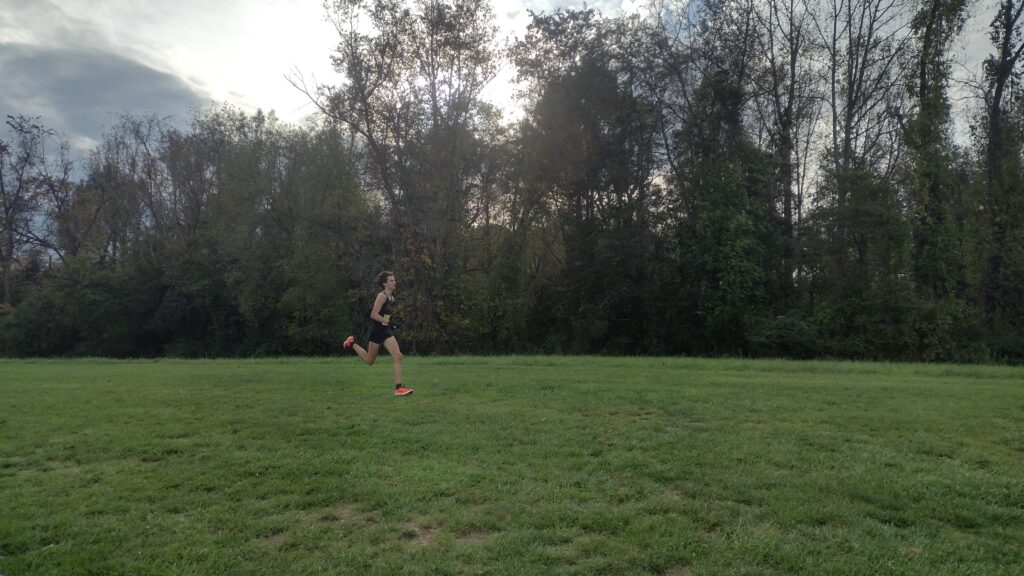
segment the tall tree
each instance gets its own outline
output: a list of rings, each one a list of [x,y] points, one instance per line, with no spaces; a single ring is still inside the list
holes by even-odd
[[[823,72],[825,79],[825,151],[813,204],[813,221],[807,223],[823,241],[811,240],[811,244],[821,247],[813,257],[822,259],[813,267],[819,277],[807,278],[809,302],[820,302],[816,289],[841,299],[860,297],[850,290],[857,285],[864,291],[882,270],[869,268],[871,261],[867,256],[873,249],[863,243],[879,238],[877,224],[895,222],[890,216],[874,209],[879,194],[892,197],[883,203],[892,208],[903,204],[893,180],[903,152],[903,132],[899,119],[906,115],[907,98],[901,71],[912,38],[907,29],[906,5],[898,0],[826,0],[819,10],[812,12],[816,41],[824,55]],[[898,237],[894,229],[885,237]]]
[[[768,225],[763,198],[769,186],[769,163],[764,153],[757,149],[744,128],[742,118],[746,92],[725,69],[706,77],[694,95],[692,112],[687,127],[678,134],[680,178],[676,183],[678,221],[676,225],[680,272],[684,282],[683,299],[690,307],[689,317],[679,319],[692,325],[696,332],[690,334],[692,350],[701,353],[748,353],[750,330],[755,320],[764,315],[768,297],[766,289],[766,247],[761,240]]]
[[[1020,354],[1024,347],[1024,300],[1020,287],[1024,282],[1024,169],[1021,164],[1024,153],[1024,93],[1021,89],[1022,59],[1024,52],[1024,2],[1017,0],[1002,0],[989,29],[994,51],[984,62],[984,83],[983,87],[984,115],[983,130],[980,136],[983,152],[983,201],[987,242],[982,256],[985,262],[983,279],[985,316],[1001,354]]]
[[[118,262],[126,249],[135,241],[148,241],[173,234],[174,217],[170,210],[172,203],[172,182],[163,159],[168,138],[172,131],[167,119],[153,114],[139,116],[123,113],[114,125],[107,129],[100,143],[87,160],[88,186],[96,193],[100,207],[98,223],[105,239],[97,254],[101,259]]]
[[[958,192],[965,187],[955,180],[953,146],[950,134],[950,109],[947,94],[950,71],[950,47],[961,31],[966,17],[966,0],[926,0],[913,18],[912,27],[916,40],[916,47],[910,85],[916,109],[907,126],[907,141],[912,169],[910,189],[914,213],[914,270],[916,282],[934,299],[961,295],[963,280],[963,248],[956,220],[957,207],[962,204]]]
[[[13,297],[13,278],[14,268],[24,247],[32,244],[32,240],[37,237],[37,228],[40,224],[38,212],[42,193],[46,159],[44,149],[45,141],[54,133],[41,124],[38,117],[32,118],[20,116],[7,116],[6,124],[11,134],[9,140],[0,140],[0,211],[0,264],[3,270],[3,291],[4,303],[10,307]]]
[[[568,321],[553,329],[572,349],[640,352],[645,333],[652,333],[648,300],[641,296],[651,287],[647,283],[654,244],[651,223],[651,210],[657,203],[658,191],[654,184],[654,108],[638,88],[634,51],[644,45],[636,38],[643,30],[629,21],[600,19],[591,9],[535,16],[526,36],[513,48],[521,79],[526,80],[533,98],[522,126],[523,145],[528,149],[526,169],[536,188],[549,191],[546,200],[555,212],[565,253],[563,273],[548,280],[554,291],[545,298],[555,304]]]
[[[444,314],[443,292],[457,300],[456,267],[467,229],[467,203],[473,179],[471,150],[474,129],[487,124],[475,123],[481,91],[496,73],[494,27],[489,3],[485,0],[417,0],[410,5],[396,0],[337,1],[330,5],[332,18],[342,40],[333,59],[335,68],[345,77],[341,87],[319,87],[315,100],[327,115],[345,126],[361,140],[370,167],[368,183],[386,202],[393,238],[393,262],[402,271],[403,285],[411,287],[413,306],[405,308],[406,333],[413,348],[445,341],[439,320]]]
[[[808,152],[821,100],[816,71],[812,63],[816,54],[810,8],[805,0],[766,0],[756,6],[753,12],[758,26],[757,40],[763,60],[763,70],[754,77],[755,103],[761,131],[766,133],[766,147],[774,154],[775,176],[769,209],[780,220],[782,240],[781,266],[777,272],[783,298],[777,303],[781,308],[792,305],[793,278],[797,270],[794,233],[799,227],[806,185],[806,178],[811,162]]]

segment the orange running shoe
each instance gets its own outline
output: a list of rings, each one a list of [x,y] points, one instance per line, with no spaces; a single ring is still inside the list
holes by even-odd
[[[402,387],[399,387],[394,390],[394,395],[399,396],[403,396],[410,395],[414,392],[413,389],[410,389]]]
[[[349,336],[343,343],[343,347],[347,349],[348,348],[354,343],[354,336]]]

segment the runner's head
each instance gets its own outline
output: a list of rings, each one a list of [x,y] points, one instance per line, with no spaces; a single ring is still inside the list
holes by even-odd
[[[392,290],[395,286],[394,282],[394,273],[390,271],[381,271],[376,277],[375,283],[381,290],[386,289],[389,282],[393,284],[391,286]]]

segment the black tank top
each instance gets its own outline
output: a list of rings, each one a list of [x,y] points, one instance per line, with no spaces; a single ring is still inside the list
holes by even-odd
[[[393,301],[393,297],[389,299],[385,293],[385,300],[379,312],[379,316],[387,316],[390,312],[390,306]]]

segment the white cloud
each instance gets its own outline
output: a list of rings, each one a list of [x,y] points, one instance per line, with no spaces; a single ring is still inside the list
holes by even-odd
[[[285,80],[285,73],[296,67],[318,76],[331,74],[329,55],[336,42],[333,27],[325,21],[321,0],[267,0],[257,3],[238,0],[183,0],[148,3],[131,0],[110,0],[100,3],[87,0],[61,0],[62,7],[72,16],[111,37],[111,43],[150,65],[174,73],[218,101],[225,101],[250,110],[260,107],[275,110],[284,120],[297,120],[307,113],[303,99]]]
[[[337,75],[331,68],[330,57],[339,40],[332,24],[326,20],[322,0],[154,0],[3,0],[4,9],[0,11],[0,41],[7,45],[50,49],[52,53],[94,53],[93,66],[102,53],[108,54],[140,78],[158,78],[161,86],[172,87],[176,98],[205,98],[228,102],[250,111],[260,108],[274,111],[285,121],[298,122],[314,111],[304,95],[290,85],[285,76],[294,71],[323,83],[338,83]],[[640,11],[648,0],[493,0],[493,10],[501,37],[523,37],[530,19],[528,11],[549,13],[559,8],[593,8],[609,16]],[[30,84],[0,83],[0,103],[16,102],[44,114],[61,114],[60,106],[71,98],[66,94],[45,94],[43,88],[69,89],[53,79],[68,78],[68,71],[59,69],[60,60],[53,58]],[[973,6],[962,49],[966,70],[976,73],[988,48],[987,31],[997,0],[985,0]],[[508,63],[484,93],[484,98],[507,110],[506,117],[520,115],[513,93],[514,70]],[[114,91],[102,91],[99,85],[91,86],[97,90],[91,110],[104,110],[104,115],[132,107]],[[114,77],[105,79],[122,87],[129,82],[132,94],[146,94],[128,78],[119,84]],[[0,66],[14,57],[0,51]],[[166,113],[181,114],[183,106],[172,106]],[[80,134],[84,138],[96,140],[98,133]],[[89,76],[91,71],[78,71],[79,75]]]
[[[331,67],[330,56],[337,44],[337,32],[325,16],[322,0],[262,0],[256,3],[243,0],[159,0],[151,2],[132,0],[4,0],[4,10],[0,10],[0,37],[4,43],[56,51],[108,53],[125,63],[134,62],[153,73],[170,75],[194,93],[213,100],[231,103],[247,110],[273,110],[285,121],[298,122],[315,110],[304,95],[291,86],[285,77],[295,71],[307,79],[327,83],[337,83],[338,77]],[[528,11],[551,12],[560,7],[575,8],[591,7],[611,15],[642,0],[601,0],[586,2],[568,2],[557,0],[494,0],[493,9],[501,37],[523,36],[530,19]],[[485,98],[516,115],[518,106],[513,97],[513,71],[508,63],[484,93]],[[53,106],[67,99],[67,95],[38,93],[34,113],[61,115]],[[132,106],[109,94],[97,93],[97,98],[108,98],[107,112],[121,111]],[[14,94],[15,86],[0,84],[0,101],[27,101]],[[83,138],[96,140],[99,134],[83,134]],[[53,69],[39,72],[43,75],[58,73]],[[31,87],[38,92],[42,80]],[[166,113],[181,114],[179,107]]]
[[[183,114],[189,106],[207,101],[204,93],[169,71],[167,67],[149,63],[130,47],[119,46],[116,38],[103,23],[68,10],[67,6],[47,0],[5,0],[4,10],[0,12],[0,114],[41,116],[44,124],[64,134],[81,151],[98,139],[103,127],[110,124],[115,113],[127,111],[140,113]]]

